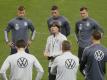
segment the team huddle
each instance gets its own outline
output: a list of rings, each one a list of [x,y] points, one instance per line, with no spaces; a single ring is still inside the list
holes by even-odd
[[[77,80],[77,74],[78,68],[80,71],[82,75],[83,73],[84,79],[85,80],[105,80],[106,69],[107,57],[107,48],[106,48],[101,44],[101,40],[103,36],[104,32],[101,26],[94,20],[88,16],[88,11],[87,7],[81,7],[80,10],[80,15],[82,19],[76,22],[75,25],[75,34],[78,45],[78,57],[74,55],[73,56],[71,45],[67,38],[70,34],[71,32],[71,28],[69,22],[65,17],[60,15],[58,6],[54,5],[51,9],[52,16],[47,20],[48,29],[50,33],[50,34],[47,39],[46,46],[44,53],[44,58],[45,56],[49,63],[48,66],[48,80]],[[36,31],[31,21],[25,18],[25,10],[24,6],[19,6],[17,10],[17,15],[16,17],[9,21],[8,25],[4,31],[6,44],[9,45],[11,49],[10,54],[6,59],[3,64],[0,70],[0,73],[2,77],[2,80],[8,80],[6,73],[7,69],[10,68],[10,80],[32,80],[32,73],[33,65],[37,71],[37,75],[34,80],[41,80],[45,72],[44,71],[41,64],[39,62],[35,56],[31,55],[29,49],[28,49],[35,37]],[[8,34],[11,30],[12,35],[10,40]],[[30,37],[29,34],[29,29],[31,32]]]

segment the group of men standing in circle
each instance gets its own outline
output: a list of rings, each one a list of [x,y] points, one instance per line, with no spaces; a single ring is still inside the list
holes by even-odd
[[[65,17],[60,15],[59,9],[58,6],[54,5],[53,7],[52,5],[51,12],[52,16],[47,20],[48,27],[50,34],[48,38],[47,39],[46,47],[44,53],[44,55],[49,62],[48,69],[48,74],[49,72],[48,79],[49,80],[76,80],[77,78],[77,71],[80,64],[80,72],[85,76],[85,80],[104,80],[105,70],[105,65],[107,61],[107,49],[103,46],[100,43],[104,33],[102,28],[100,26],[96,21],[89,17],[87,7],[81,7],[80,10],[80,16],[83,18],[75,23],[75,30],[76,38],[78,45],[78,57],[72,54],[71,49],[71,45],[69,41],[67,40],[67,36],[69,36],[71,32],[71,28],[69,22]],[[8,25],[5,30],[4,32],[5,34],[5,38],[6,42],[11,48],[11,54],[4,62],[1,68],[0,73],[1,74],[3,79],[6,80],[7,80],[6,73],[6,71],[10,66],[11,70],[11,80],[32,80],[32,69],[33,65],[34,65],[38,72],[37,76],[36,76],[35,80],[39,80],[42,78],[44,71],[42,67],[39,62],[33,55],[29,54],[30,53],[28,48],[31,44],[34,39],[36,31],[31,21],[25,18],[25,10],[24,6],[19,6],[17,10],[17,17],[9,21]],[[12,31],[12,37],[11,42],[8,38],[8,32]],[[31,35],[29,38],[29,29],[31,31]]]

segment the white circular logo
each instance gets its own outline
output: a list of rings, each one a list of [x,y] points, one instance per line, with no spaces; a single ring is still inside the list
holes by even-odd
[[[90,25],[90,23],[88,22],[86,24],[88,28]]]
[[[27,26],[28,25],[27,22],[24,22],[24,26]]]
[[[76,64],[74,60],[72,59],[68,59],[65,61],[65,65],[67,69],[73,69],[74,68]]]
[[[82,24],[79,25],[79,30],[82,30]]]
[[[104,53],[100,50],[97,50],[94,55],[94,56],[97,61],[101,61],[104,57]]]
[[[16,31],[17,30],[19,30],[19,25],[17,23],[15,26]]]

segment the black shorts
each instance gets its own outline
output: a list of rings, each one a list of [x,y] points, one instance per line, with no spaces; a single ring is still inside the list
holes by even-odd
[[[55,80],[56,79],[56,75],[54,75],[50,73],[51,67],[48,67],[48,74],[49,72],[48,76],[48,80]]]
[[[83,52],[85,48],[83,48],[79,47],[78,49],[78,53],[79,63],[81,63],[81,60]]]

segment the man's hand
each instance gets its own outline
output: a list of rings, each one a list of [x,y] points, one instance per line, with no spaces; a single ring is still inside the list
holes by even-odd
[[[14,45],[14,43],[12,42],[7,42],[7,44],[9,47],[13,47]]]
[[[46,53],[44,53],[44,56],[46,57],[50,56]]]
[[[30,46],[32,42],[31,40],[28,40],[28,46]]]

